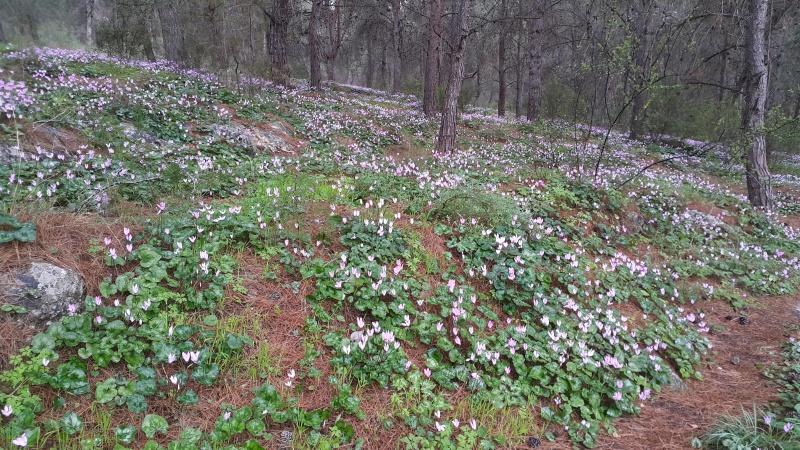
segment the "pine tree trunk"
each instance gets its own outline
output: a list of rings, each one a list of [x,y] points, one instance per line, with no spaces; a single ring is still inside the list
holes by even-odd
[[[630,139],[639,139],[644,132],[645,109],[647,102],[651,71],[649,59],[649,21],[647,7],[647,0],[635,0],[633,10],[634,23],[632,48],[633,76],[633,81],[630,87],[630,92],[633,97],[631,102]]]
[[[290,13],[289,0],[277,0],[270,11],[262,7],[262,9],[269,23],[269,30],[267,34],[268,51],[271,57],[271,78],[274,83],[281,85],[287,85],[289,81],[287,66],[287,42],[288,30],[290,19]]]
[[[726,90],[724,87],[727,81],[727,74],[729,59],[729,52],[726,50],[724,50],[721,55],[721,65],[718,84],[720,85],[718,93],[718,99],[720,103],[725,99]],[[724,48],[727,48],[729,45],[729,36],[723,28],[724,38]]]
[[[506,98],[506,81],[505,77],[506,69],[506,28],[507,20],[504,18],[507,13],[507,0],[501,0],[501,12],[500,12],[502,20],[499,24],[500,30],[498,52],[498,116],[502,117],[505,116]]]
[[[322,7],[322,0],[312,0],[312,6],[308,29],[310,72],[310,85],[312,89],[319,89],[321,86],[321,79],[320,56],[321,52],[318,31],[318,26],[320,14]]]
[[[522,92],[524,91],[523,72],[523,60],[522,43],[524,36],[524,23],[522,19],[517,19],[517,44],[516,55],[517,59],[516,63],[515,98],[515,117],[517,118],[521,117],[522,105]],[[519,16],[522,16],[523,10],[523,1],[519,0]]]
[[[768,70],[766,62],[767,52],[766,43],[766,27],[769,7],[768,0],[750,0],[750,15],[746,37],[745,54],[745,74],[744,97],[742,116],[742,131],[750,140],[750,144],[746,166],[746,177],[748,192],[748,198],[752,206],[771,210],[773,198],[770,175],[767,163],[766,141],[764,131],[765,107],[768,90]]]
[[[528,88],[529,86],[527,112],[526,116],[529,121],[538,121],[541,117],[542,73],[543,23],[543,16],[544,12],[541,4],[541,0],[537,0],[536,5],[531,22],[529,39],[530,43],[529,79]]]
[[[91,46],[94,42],[94,29],[93,31],[94,20],[95,0],[86,0],[85,7],[86,11],[85,21],[85,25],[86,43]]]
[[[162,30],[162,36],[166,59],[173,62],[180,63],[184,62],[185,58],[184,45],[180,19],[175,0],[164,0],[156,2],[157,7]]]
[[[341,44],[341,25],[340,21],[341,15],[341,1],[336,1],[332,13],[328,3],[325,4],[325,10],[328,15],[326,24],[328,36],[329,48],[325,55],[325,61],[326,73],[328,81],[335,81],[335,63]]]
[[[374,59],[374,53],[373,46],[374,46],[371,29],[367,35],[367,60],[365,78],[365,86],[369,88],[373,87],[373,76],[375,68]]]
[[[393,81],[392,88],[392,92],[399,92],[402,84],[402,73],[401,48],[402,44],[401,37],[401,22],[402,18],[401,13],[401,0],[391,0],[392,31],[393,35],[392,60],[392,77]]]
[[[423,113],[429,117],[435,114],[436,91],[439,75],[439,63],[441,44],[441,15],[442,9],[441,0],[431,0],[430,4],[429,33],[428,49],[425,68],[424,90],[423,97]]]
[[[0,43],[5,43],[6,41],[5,35],[2,26],[2,22],[0,22]]]
[[[140,29],[141,36],[140,40],[142,44],[144,54],[148,61],[155,62],[156,60],[155,52],[153,46],[153,41],[151,28],[152,26],[152,14],[145,14],[140,19],[140,24],[136,27]]]
[[[471,4],[471,0],[461,0],[457,19],[458,27],[458,33],[455,51],[452,56],[452,65],[442,110],[442,116],[436,149],[439,153],[452,153],[455,149],[457,107],[465,70],[465,58],[466,42],[469,35],[468,21]]]

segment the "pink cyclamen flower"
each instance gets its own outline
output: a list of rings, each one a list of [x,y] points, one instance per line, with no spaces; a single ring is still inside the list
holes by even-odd
[[[26,447],[28,442],[28,438],[27,437],[24,433],[12,441],[13,444],[20,447]]]
[[[615,392],[612,397],[613,399],[614,400],[618,402],[622,400],[622,393],[620,392]]]
[[[788,433],[791,431],[793,427],[793,423],[789,422],[787,422],[784,426],[783,428],[784,432]]]

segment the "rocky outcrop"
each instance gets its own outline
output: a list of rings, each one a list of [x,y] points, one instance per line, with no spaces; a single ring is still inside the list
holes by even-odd
[[[24,308],[26,312],[26,318],[35,325],[45,326],[65,315],[79,311],[83,302],[83,297],[85,289],[81,276],[76,272],[46,263],[33,262],[25,272],[6,274],[0,281],[2,292],[0,299],[4,304]]]
[[[214,124],[209,127],[213,135],[219,139],[223,139],[234,142],[242,146],[255,152],[280,153],[291,153],[294,151],[292,146],[276,133],[288,134],[288,131],[284,125],[278,122],[265,124],[271,130],[267,130],[256,128],[250,128],[234,122],[227,124]]]

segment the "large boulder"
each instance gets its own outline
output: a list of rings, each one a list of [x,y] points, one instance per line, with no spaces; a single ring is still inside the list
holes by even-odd
[[[0,298],[4,304],[25,308],[27,312],[26,316],[33,324],[44,326],[71,312],[77,312],[82,305],[85,288],[81,276],[76,272],[50,264],[33,262],[25,272],[7,274],[1,282],[3,292]]]
[[[242,146],[255,152],[280,153],[293,153],[293,147],[274,131],[288,135],[288,131],[284,125],[278,122],[266,125],[272,130],[267,130],[256,128],[249,128],[237,123],[232,123],[226,124],[214,124],[209,127],[213,135],[217,138],[235,142]]]

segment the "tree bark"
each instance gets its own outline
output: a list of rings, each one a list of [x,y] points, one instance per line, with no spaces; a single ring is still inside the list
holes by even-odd
[[[721,60],[721,64],[719,76],[719,80],[718,101],[721,102],[724,100],[726,92],[725,88],[727,80],[727,74],[729,59],[730,59],[728,50],[724,50],[720,56]],[[723,48],[727,49],[729,45],[729,35],[723,27],[722,31],[724,36]]]
[[[742,129],[744,136],[750,140],[746,168],[746,177],[749,201],[755,207],[771,210],[773,198],[770,175],[767,163],[766,153],[766,141],[764,132],[765,110],[766,99],[768,91],[768,71],[766,61],[767,56],[766,39],[766,28],[769,6],[769,0],[750,0],[748,29],[746,34],[744,96],[742,116]]]
[[[2,26],[2,22],[0,22],[0,43],[5,43],[6,41],[5,35]]]
[[[372,33],[371,28],[367,35],[367,60],[365,78],[365,86],[369,88],[373,88],[373,82],[375,66],[374,61],[374,45]]]
[[[333,0],[327,0],[325,5],[326,19],[326,26],[328,37],[328,47],[324,54],[325,58],[325,63],[326,73],[328,81],[335,81],[335,62],[342,44],[341,15],[341,0],[334,2],[332,11],[330,3]]]
[[[137,40],[141,42],[144,54],[148,61],[155,62],[156,60],[155,52],[153,46],[153,41],[151,28],[152,14],[149,12],[141,15],[138,19],[139,22],[136,27],[140,36]]]
[[[645,108],[647,103],[648,91],[648,85],[650,81],[651,68],[649,58],[649,52],[648,48],[650,35],[647,5],[648,0],[634,0],[632,11],[633,26],[632,59],[632,82],[630,86],[630,92],[633,97],[631,102],[630,139],[639,139],[644,131]]]
[[[157,7],[162,30],[162,37],[164,45],[166,59],[173,62],[180,63],[185,61],[185,54],[183,36],[180,19],[177,8],[176,0],[162,0],[156,2]]]
[[[452,56],[452,66],[443,106],[441,123],[437,142],[436,151],[442,153],[453,153],[455,148],[457,109],[460,92],[464,77],[466,44],[469,34],[469,13],[472,5],[470,0],[461,0],[457,19],[458,33],[455,50]]]
[[[269,51],[271,58],[271,78],[274,83],[281,85],[285,85],[289,83],[289,78],[287,68],[287,51],[288,29],[290,21],[290,11],[289,0],[277,0],[270,11],[262,7],[262,9],[270,24],[267,38]]]
[[[506,27],[507,21],[505,17],[507,13],[507,0],[501,0],[501,9],[500,13],[503,20],[499,22],[500,30],[498,52],[498,116],[505,117],[506,97],[506,81],[505,77],[506,71],[506,40],[507,36]]]
[[[529,40],[530,50],[528,94],[527,112],[526,116],[529,121],[538,121],[541,117],[542,75],[542,61],[543,19],[544,9],[542,4],[542,0],[536,0],[533,15],[530,26],[529,34]]]
[[[92,45],[94,41],[94,29],[93,31],[94,20],[95,0],[86,0],[85,5],[86,12],[85,21],[86,21],[85,26],[86,42],[88,45]]]
[[[521,116],[522,106],[522,92],[524,91],[523,70],[523,60],[522,43],[524,36],[524,21],[521,19],[517,19],[517,37],[516,60],[515,101],[515,117],[518,118]],[[523,1],[519,0],[519,15],[521,18],[523,11]]]
[[[312,89],[318,89],[321,87],[320,50],[320,45],[318,33],[318,26],[320,14],[322,8],[323,0],[312,0],[312,5],[311,14],[308,27],[309,52],[310,70],[310,85]]]
[[[392,31],[393,35],[392,60],[392,92],[399,92],[402,84],[402,72],[401,49],[402,44],[401,37],[401,24],[402,17],[401,14],[401,0],[391,0]]]
[[[423,101],[423,111],[425,115],[429,117],[435,115],[436,95],[436,88],[438,84],[439,72],[439,62],[441,47],[441,23],[442,7],[441,0],[431,0],[430,5],[429,32],[429,37],[425,69]]]

